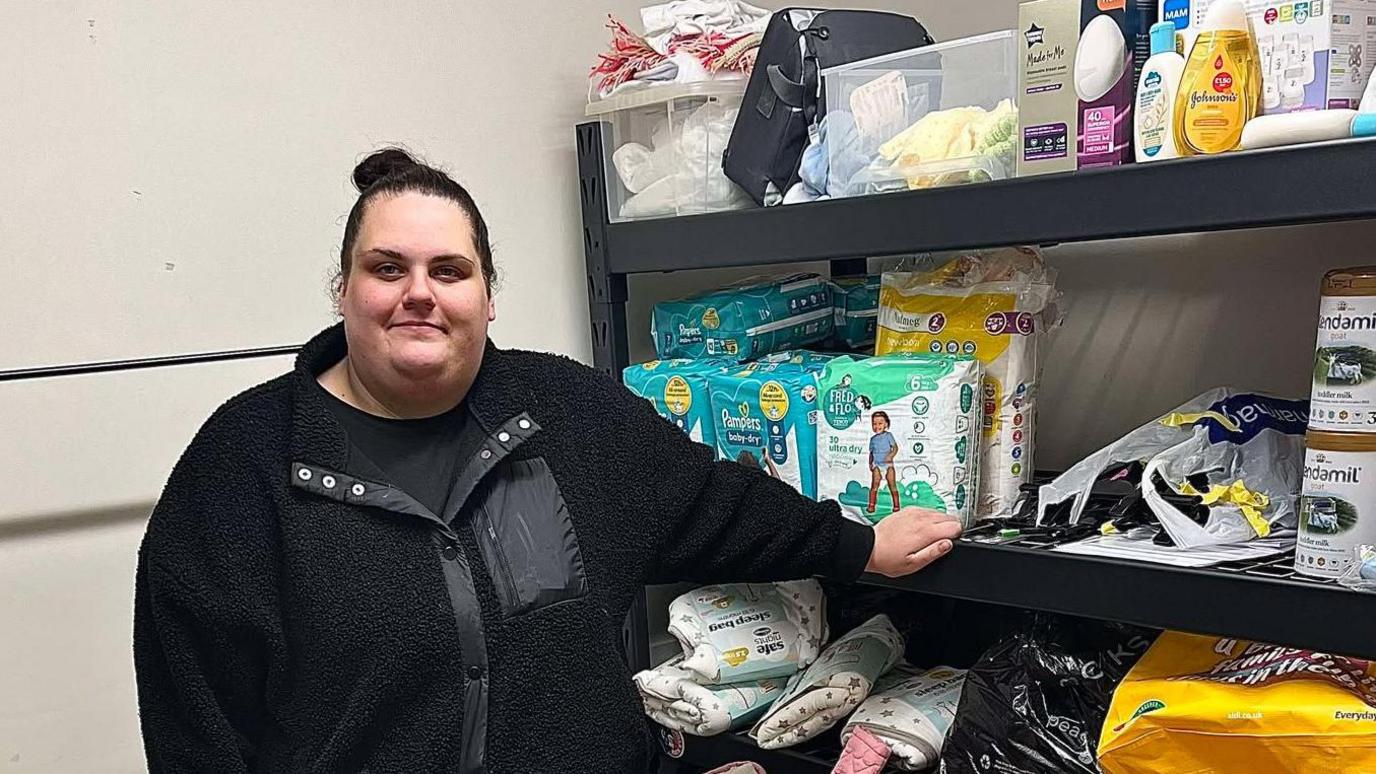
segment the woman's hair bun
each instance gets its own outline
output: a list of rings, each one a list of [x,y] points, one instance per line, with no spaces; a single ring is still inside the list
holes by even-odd
[[[365,192],[378,181],[388,176],[419,165],[417,161],[407,152],[398,148],[385,148],[369,155],[355,167],[352,177],[356,189],[361,193]]]

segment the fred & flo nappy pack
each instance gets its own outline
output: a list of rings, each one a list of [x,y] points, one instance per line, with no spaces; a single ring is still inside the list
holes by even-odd
[[[683,300],[657,303],[653,309],[651,326],[657,352],[660,358],[688,358],[721,357],[737,362],[753,360],[767,354],[805,345],[825,339],[831,334],[833,326],[831,285],[819,275],[805,273],[776,278],[752,278],[735,285]]]
[[[817,429],[818,459],[818,497],[838,500],[845,515],[864,523],[874,523],[902,507],[917,506],[952,514],[968,526],[972,521],[978,478],[981,407],[977,397],[981,379],[981,364],[974,359],[939,355],[900,355],[862,359],[840,357],[828,364],[820,379],[821,416]]]

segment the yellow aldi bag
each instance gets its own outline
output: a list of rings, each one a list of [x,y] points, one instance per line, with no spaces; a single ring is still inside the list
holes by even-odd
[[[1115,690],[1098,746],[1099,766],[1109,774],[1154,774],[1161,772],[1204,774],[1311,772],[1376,772],[1376,668],[1368,661],[1247,641],[1168,632],[1159,638]]]

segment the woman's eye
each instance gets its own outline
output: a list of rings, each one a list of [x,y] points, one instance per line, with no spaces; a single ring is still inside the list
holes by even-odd
[[[458,267],[450,265],[445,265],[436,268],[434,273],[438,277],[445,279],[457,280],[463,278],[463,274]]]
[[[400,268],[394,264],[381,264],[375,270],[375,272],[380,275],[386,277],[393,277],[402,275],[403,273]]]

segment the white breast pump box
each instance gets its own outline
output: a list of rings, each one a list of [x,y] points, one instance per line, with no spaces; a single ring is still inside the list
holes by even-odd
[[[1312,0],[1280,3],[1273,0],[1244,0],[1252,30],[1257,40],[1263,75],[1263,113],[1271,114],[1331,108],[1357,108],[1376,59],[1376,0]],[[1160,20],[1173,22],[1177,29],[1177,42],[1182,54],[1187,57],[1212,0],[1160,0]]]

